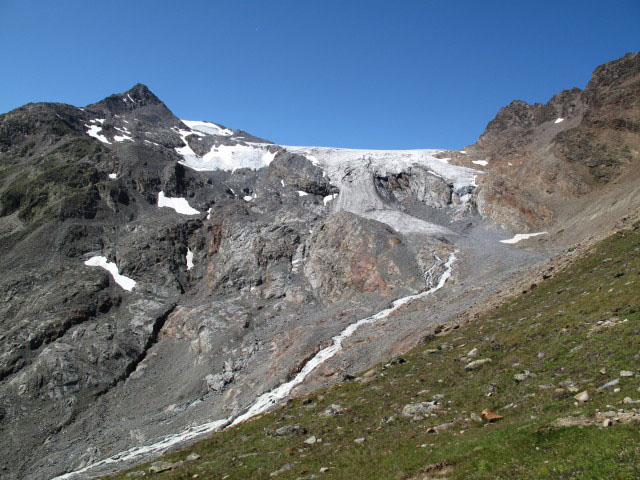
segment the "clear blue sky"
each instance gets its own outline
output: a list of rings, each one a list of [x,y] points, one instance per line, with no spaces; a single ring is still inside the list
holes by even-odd
[[[585,86],[595,66],[640,48],[640,0],[563,1],[295,0],[164,1],[160,0],[97,1],[87,0],[0,0],[0,113],[32,101],[59,101],[81,106],[125,90],[138,82],[147,84],[180,118],[219,122],[283,144],[336,146],[360,148],[458,148],[474,142],[500,107],[515,99],[542,103],[564,88]]]

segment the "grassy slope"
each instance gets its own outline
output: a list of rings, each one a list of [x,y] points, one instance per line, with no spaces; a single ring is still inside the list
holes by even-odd
[[[557,428],[550,425],[556,418],[577,415],[593,416],[598,411],[636,407],[622,403],[624,397],[640,398],[640,321],[640,229],[637,224],[634,229],[622,232],[595,246],[584,258],[531,291],[468,324],[428,340],[426,344],[402,356],[407,362],[373,368],[367,382],[350,381],[292,401],[270,413],[164,457],[171,462],[182,460],[193,451],[202,457],[161,474],[154,474],[152,478],[175,479],[197,478],[226,479],[269,478],[271,473],[290,463],[292,468],[276,476],[280,479],[313,478],[341,479],[468,478],[640,478],[640,430],[637,425],[616,424],[607,428],[598,425]],[[417,422],[400,416],[401,408],[408,403],[430,400],[437,394],[443,395],[443,412]],[[308,434],[282,437],[269,435],[264,431],[295,423],[307,428]],[[487,407],[504,416],[504,420],[490,424],[468,420],[471,412],[478,414]],[[465,371],[466,355],[472,348],[478,348],[476,359],[489,358],[493,361],[472,372]],[[637,371],[636,377],[619,379],[621,391],[615,394],[612,387],[596,392],[596,387],[618,377],[621,370]],[[577,405],[566,381],[574,382],[579,391],[589,390],[591,401]],[[626,321],[589,336],[596,323],[614,317]],[[349,410],[339,415],[327,417],[320,413],[334,402]],[[428,429],[454,420],[456,424],[438,433],[428,433]],[[526,369],[534,374],[517,384],[514,375]],[[309,446],[302,441],[312,434],[323,441]],[[395,415],[396,421],[381,424],[381,419]],[[496,392],[487,397],[488,388],[493,382]],[[320,467],[330,467],[328,473],[319,473]],[[148,469],[148,463],[131,471]],[[125,478],[126,472],[109,478]],[[363,443],[353,442],[357,438],[366,438]]]

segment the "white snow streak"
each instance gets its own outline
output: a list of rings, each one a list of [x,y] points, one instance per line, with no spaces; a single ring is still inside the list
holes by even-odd
[[[482,166],[485,166],[489,163],[485,160],[473,160],[472,163],[475,164]]]
[[[525,234],[516,234],[514,237],[510,239],[500,240],[501,243],[510,244],[514,244],[522,240],[541,235],[548,233],[546,231],[544,232],[540,232]]]
[[[333,344],[319,351],[313,358],[309,360],[293,380],[282,384],[257,398],[251,406],[242,414],[237,416],[219,420],[192,427],[182,432],[165,437],[156,443],[147,446],[135,447],[76,471],[55,478],[52,480],[66,480],[74,478],[76,474],[80,474],[98,467],[133,459],[150,454],[160,454],[165,452],[168,448],[242,422],[268,410],[288,396],[294,387],[302,383],[315,368],[338,353],[342,348],[343,341],[357,331],[361,326],[374,323],[384,319],[401,307],[417,299],[425,297],[434,293],[443,287],[452,274],[452,266],[456,259],[457,249],[449,257],[445,265],[445,271],[439,278],[437,284],[424,292],[395,300],[389,308],[351,324],[340,333],[332,338]]]
[[[117,179],[117,173],[111,173],[107,176],[111,179]]]
[[[554,123],[557,124],[565,120],[563,119],[565,118],[557,118]]]
[[[135,447],[117,454],[111,457],[89,465],[81,469],[56,477],[51,480],[66,480],[74,478],[75,476],[86,472],[95,468],[130,460],[149,454],[160,454],[173,445],[203,436],[203,435],[217,431],[229,424],[232,419],[223,419],[192,427],[178,434],[166,436],[158,442],[147,446]]]
[[[136,286],[136,281],[120,274],[118,270],[117,265],[113,262],[108,262],[107,258],[103,256],[94,256],[83,263],[88,266],[95,266],[100,267],[108,271],[112,276],[115,282],[127,291],[131,291]]]
[[[168,207],[174,209],[178,213],[188,215],[196,215],[200,213],[199,211],[191,207],[186,199],[178,197],[173,198],[165,196],[163,191],[160,191],[158,195],[158,207]]]
[[[248,202],[253,200],[253,197],[248,195],[246,196],[244,196],[243,199]]]
[[[309,195],[307,194],[309,193],[299,190],[297,192],[300,197],[305,196]]]
[[[193,260],[194,256],[194,254],[188,247],[186,257],[187,270],[191,270],[193,268],[194,264]]]

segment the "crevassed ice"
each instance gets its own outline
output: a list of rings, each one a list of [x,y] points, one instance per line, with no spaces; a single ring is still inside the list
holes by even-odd
[[[522,240],[541,235],[548,233],[545,231],[543,232],[539,232],[524,234],[517,234],[512,238],[510,239],[500,240],[501,243],[510,244],[514,244]]]
[[[114,262],[108,262],[107,258],[103,256],[94,256],[83,263],[88,266],[95,266],[100,267],[108,271],[112,276],[115,282],[127,291],[131,291],[136,286],[136,281],[119,273],[117,266]]]
[[[398,173],[409,168],[414,165],[422,166],[436,175],[441,177],[457,189],[462,187],[475,185],[475,177],[485,173],[478,170],[448,164],[448,159],[436,158],[437,154],[444,150],[437,149],[395,150],[375,150],[304,146],[283,146],[289,151],[303,155],[315,164],[321,166],[333,181],[337,181],[344,167],[350,165],[361,165],[368,162],[374,170],[381,174],[391,174]]]
[[[191,207],[186,199],[178,197],[166,197],[163,191],[160,191],[158,195],[158,207],[168,207],[174,209],[178,213],[188,215],[196,215],[200,213],[199,211]]]

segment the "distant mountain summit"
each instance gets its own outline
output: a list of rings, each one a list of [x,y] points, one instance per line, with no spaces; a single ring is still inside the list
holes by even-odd
[[[281,400],[338,381],[420,342],[426,331],[449,320],[503,288],[516,275],[578,241],[600,234],[637,209],[640,202],[640,54],[632,53],[597,68],[585,90],[565,90],[543,105],[515,101],[498,112],[476,144],[459,151],[425,150],[388,151],[278,145],[237,129],[207,121],[178,119],[144,84],[82,108],[56,103],[28,104],[0,116],[0,288],[6,293],[0,305],[0,449],[5,452],[2,478],[90,478],[147,458],[265,410]]]

